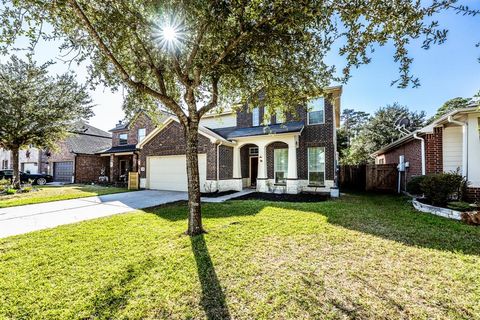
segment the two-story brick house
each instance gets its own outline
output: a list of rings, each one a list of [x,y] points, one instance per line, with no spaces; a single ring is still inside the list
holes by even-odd
[[[246,188],[255,188],[261,192],[280,192],[297,193],[303,191],[328,191],[335,186],[336,170],[336,129],[339,124],[341,87],[327,88],[325,97],[314,100],[308,107],[298,108],[295,114],[275,115],[268,119],[264,116],[266,110],[261,106],[254,108],[246,106],[237,111],[208,115],[201,119],[199,131],[199,165],[201,190],[205,192],[235,190]],[[111,182],[120,179],[129,171],[139,171],[142,188],[186,191],[188,186],[186,171],[185,140],[182,127],[175,117],[168,117],[158,126],[154,125],[145,113],[141,113],[127,124],[120,124],[112,130],[113,146],[100,154],[109,159]]]

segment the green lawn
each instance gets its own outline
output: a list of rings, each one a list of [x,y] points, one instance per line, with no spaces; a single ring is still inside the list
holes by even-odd
[[[125,188],[109,187],[94,185],[68,185],[59,187],[55,186],[50,186],[34,187],[39,191],[9,195],[0,195],[0,208],[31,204],[79,198],[115,193],[128,191]]]
[[[0,240],[0,318],[25,319],[266,319],[471,319],[480,318],[480,228],[414,211],[403,197],[351,195],[338,200],[319,203],[291,203],[252,201],[231,201],[223,204],[204,204],[204,224],[209,233],[192,239],[182,234],[186,227],[186,207],[181,204],[94,220]]]

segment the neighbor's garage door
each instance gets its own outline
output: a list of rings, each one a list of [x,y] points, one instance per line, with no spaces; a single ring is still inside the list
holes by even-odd
[[[68,183],[72,182],[73,170],[73,161],[66,161],[64,162],[54,162],[54,181],[63,182],[68,182]]]
[[[188,190],[188,183],[186,171],[186,155],[181,155],[179,156],[168,156],[148,157],[147,162],[147,186],[151,189],[163,190],[186,191]],[[202,192],[204,190],[206,179],[206,154],[199,154],[198,156],[200,177],[200,185]]]

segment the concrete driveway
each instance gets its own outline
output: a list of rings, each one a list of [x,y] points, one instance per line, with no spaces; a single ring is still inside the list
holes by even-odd
[[[55,227],[61,225],[108,216],[177,201],[187,199],[187,192],[144,190],[139,191],[106,195],[76,199],[29,205],[0,209],[0,238],[21,234],[33,231]]]

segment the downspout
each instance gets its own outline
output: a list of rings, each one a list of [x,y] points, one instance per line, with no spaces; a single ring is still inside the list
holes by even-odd
[[[421,165],[422,175],[426,175],[426,162],[425,145],[425,139],[418,136],[418,132],[416,132],[413,134],[413,138],[421,141]]]
[[[468,126],[467,122],[463,122],[455,120],[450,115],[447,119],[449,123],[450,123],[462,126],[462,136],[463,140],[462,145],[462,174],[468,181]]]
[[[220,172],[220,167],[219,169],[220,161],[219,159],[220,151],[219,149],[223,142],[221,140],[217,145],[217,150],[216,163],[217,183],[217,191],[219,191]]]

